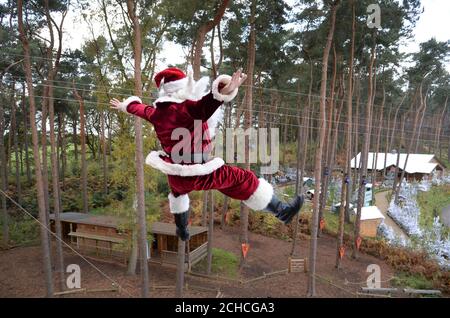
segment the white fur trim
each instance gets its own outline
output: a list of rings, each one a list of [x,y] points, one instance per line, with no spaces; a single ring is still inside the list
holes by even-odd
[[[250,208],[254,210],[262,210],[267,207],[271,200],[273,195],[274,191],[273,187],[264,179],[263,178],[259,178],[259,184],[256,190],[247,200],[243,201],[244,205],[245,204]]]
[[[238,92],[238,88],[237,88],[232,92],[229,94],[221,94],[219,91],[219,83],[221,83],[228,84],[231,80],[231,76],[227,75],[220,75],[213,81],[212,86],[212,90],[213,96],[216,100],[224,102],[229,102],[235,98]]]
[[[186,177],[190,176],[194,176],[207,175],[211,173],[219,168],[224,165],[223,159],[217,157],[203,164],[179,164],[171,163],[167,162],[160,158],[160,155],[167,156],[166,152],[160,151],[151,151],[146,158],[145,163],[159,170],[165,174],[170,175],[174,175]]]
[[[157,98],[154,102],[154,106],[155,105],[158,103],[170,102],[177,103],[182,103],[186,100],[179,99],[171,96],[165,95],[167,96],[162,96]]]
[[[188,78],[186,77],[175,81],[167,82],[169,83],[164,83],[164,78],[161,86],[162,86],[165,92],[170,93],[176,92],[177,91],[185,87],[188,83]]]
[[[223,121],[224,113],[223,107],[219,107],[207,121],[208,128],[209,134],[211,140],[215,137],[216,129],[217,128],[219,123]]]
[[[192,95],[194,100],[198,100],[202,98],[204,96],[209,93],[210,78],[206,76],[199,79],[199,80],[194,82]]]
[[[126,112],[127,112],[127,106],[133,102],[137,102],[141,104],[142,104],[142,100],[137,96],[131,96],[122,101],[122,102],[119,107],[121,111]]]
[[[173,214],[182,213],[188,211],[190,202],[188,195],[188,194],[181,195],[177,197],[176,197],[171,193],[170,192],[168,196],[169,200],[170,212]]]

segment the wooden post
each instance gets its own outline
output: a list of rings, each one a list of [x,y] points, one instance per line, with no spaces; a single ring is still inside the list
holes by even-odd
[[[209,275],[211,274],[212,260],[212,250],[214,222],[214,193],[210,191],[211,195],[210,196],[210,210],[208,224],[208,235],[207,256],[207,267],[206,274]]]
[[[177,263],[177,268],[176,287],[176,291],[175,296],[179,298],[183,296],[184,277],[185,267],[185,249],[186,245],[185,241],[182,240],[178,238],[178,242]]]

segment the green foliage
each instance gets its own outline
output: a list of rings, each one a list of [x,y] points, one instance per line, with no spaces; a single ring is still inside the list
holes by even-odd
[[[23,246],[24,245],[33,245],[39,243],[39,227],[37,222],[33,219],[29,217],[19,218],[11,218],[9,221],[9,226],[10,244]],[[0,233],[0,242],[2,237],[2,233]],[[2,220],[0,220],[0,227],[2,224]]]
[[[441,216],[442,210],[450,205],[450,185],[444,185],[442,186],[434,186],[427,192],[419,192],[418,197],[418,201],[420,208],[420,218],[419,220],[421,227],[431,229],[433,225],[433,221],[436,216]],[[443,227],[443,234],[446,235],[450,233],[449,227]]]
[[[213,255],[212,260],[211,272],[220,276],[232,278],[237,278],[239,273],[238,274],[239,266],[239,257],[235,254],[231,252],[221,249],[217,248],[213,248],[212,251]],[[206,258],[205,258],[194,266],[194,271],[201,272],[205,272],[207,266],[207,262]]]
[[[92,206],[93,208],[102,207],[109,205],[111,201],[109,196],[103,192],[94,192],[92,196]]]
[[[167,197],[170,192],[170,188],[168,183],[167,176],[161,173],[158,173],[157,176],[157,185],[156,189],[157,193],[161,195],[162,196]]]
[[[395,276],[392,281],[392,285],[404,288],[421,289],[433,289],[434,285],[432,280],[428,279],[421,274],[414,274],[406,272],[400,272],[395,275]]]
[[[120,189],[129,189],[133,190],[135,187],[135,175],[136,171],[135,164],[135,141],[133,137],[125,133],[118,136],[115,142],[121,147],[114,147],[113,149],[111,158],[114,169],[111,169],[111,181]],[[154,191],[157,189],[158,177],[161,174],[147,166],[145,167],[144,176],[145,188]],[[153,149],[155,145],[155,140],[154,133],[150,130],[148,126],[144,126],[144,136],[151,136],[144,138],[144,149]]]
[[[329,208],[325,208],[324,213],[325,225],[327,232],[334,234],[338,234],[339,224],[339,213],[334,213],[330,212]],[[351,223],[352,224],[345,223],[344,226],[344,233],[350,235],[353,233],[353,224]]]

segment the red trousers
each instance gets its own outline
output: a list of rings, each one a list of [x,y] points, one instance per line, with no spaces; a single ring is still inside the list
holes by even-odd
[[[224,165],[207,175],[187,177],[185,177],[174,175],[168,175],[168,180],[172,193],[176,197],[187,194],[192,191],[209,190],[217,190],[226,195],[234,199],[241,200],[246,200],[255,192],[259,185],[259,181],[254,172],[233,166]]]
[[[184,176],[168,174],[169,185],[172,191],[169,195],[169,201],[171,213],[182,213],[188,210],[190,202],[188,195],[190,191],[211,190],[217,190],[233,199],[241,200],[247,206],[253,210],[264,210],[271,200],[274,192],[273,188],[267,181],[262,178],[258,179],[252,171],[232,166],[222,165],[221,167],[206,175],[192,176]]]

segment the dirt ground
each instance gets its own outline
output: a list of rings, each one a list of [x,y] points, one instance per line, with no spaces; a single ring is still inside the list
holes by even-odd
[[[374,257],[362,254],[357,260],[351,259],[348,255],[344,256],[341,270],[334,269],[336,240],[332,237],[325,235],[318,240],[317,271],[316,288],[318,297],[354,297],[361,286],[366,286],[366,280],[369,275],[366,271],[368,264],[378,264],[381,268],[382,287],[389,287],[389,280],[393,275],[392,269],[382,261]],[[185,297],[217,297],[219,289],[223,297],[306,297],[308,276],[303,272],[277,275],[250,283],[243,284],[236,281],[227,281],[190,276],[185,277],[188,288]],[[0,297],[44,297],[44,283],[40,251],[40,245],[30,247],[19,247],[0,252]],[[92,266],[67,248],[65,258],[65,264],[78,264],[81,269],[81,287],[89,290],[111,288],[113,280],[121,286],[121,292],[97,292],[74,294],[58,297],[139,297],[140,293],[139,276],[126,276],[126,268],[120,265],[91,260]],[[240,275],[244,281],[272,272],[286,269],[291,246],[289,242],[251,233],[249,233],[250,247],[247,257],[247,264]],[[174,297],[174,289],[161,289],[152,287],[175,285],[175,268],[151,264],[150,269],[151,297]],[[229,228],[224,231],[217,229],[214,234],[213,246],[240,254],[238,228]],[[309,240],[301,240],[297,248],[302,258],[307,256]],[[55,288],[59,289],[55,277]]]

